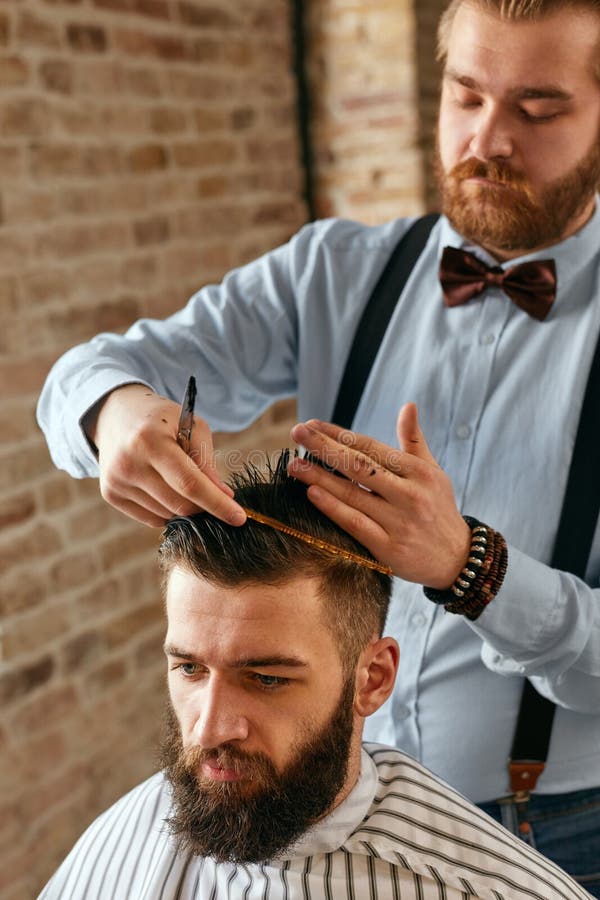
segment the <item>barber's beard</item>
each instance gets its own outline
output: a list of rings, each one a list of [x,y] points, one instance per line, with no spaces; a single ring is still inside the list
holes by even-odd
[[[442,210],[459,233],[468,239],[482,246],[503,251],[531,250],[559,242],[569,230],[569,226],[582,214],[600,184],[600,146],[597,140],[582,160],[566,174],[553,182],[536,195],[527,179],[512,170],[509,164],[494,161],[486,163],[470,158],[457,165],[447,173],[443,171],[438,151],[436,159],[436,175],[442,200]],[[465,183],[467,178],[482,177],[496,183],[491,185]]]
[[[171,707],[167,708],[165,735],[161,747],[161,763],[172,786],[174,804],[168,823],[182,848],[198,855],[212,857],[218,862],[262,862],[281,854],[329,811],[346,780],[353,728],[353,703],[354,679],[345,686],[338,706],[329,720],[316,734],[308,736],[295,748],[292,759],[282,772],[278,772],[265,754],[245,754],[230,743],[212,751],[191,748],[183,749],[179,724]],[[215,782],[201,777],[201,767],[204,761],[243,771],[245,779],[237,782]]]

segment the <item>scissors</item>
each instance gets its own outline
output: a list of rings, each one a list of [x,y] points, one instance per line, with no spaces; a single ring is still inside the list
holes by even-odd
[[[188,380],[182,403],[178,425],[177,442],[187,455],[189,453],[191,444],[191,440],[194,418],[194,410],[197,391],[195,378],[192,374]]]

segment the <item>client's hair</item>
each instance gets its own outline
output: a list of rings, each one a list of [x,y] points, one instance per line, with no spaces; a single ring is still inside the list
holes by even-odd
[[[324,621],[328,624],[339,646],[340,656],[346,669],[353,669],[361,652],[374,635],[381,636],[385,624],[391,589],[391,577],[249,518],[243,526],[231,526],[205,512],[186,517],[177,517],[167,523],[158,552],[165,583],[174,565],[183,567],[214,584],[230,587],[250,583],[282,584],[298,576],[320,578]],[[368,550],[315,508],[307,497],[306,486],[287,474],[288,451],[283,451],[273,467],[269,462],[264,472],[250,465],[230,479],[237,503],[277,520],[307,535],[368,559],[373,559]]]

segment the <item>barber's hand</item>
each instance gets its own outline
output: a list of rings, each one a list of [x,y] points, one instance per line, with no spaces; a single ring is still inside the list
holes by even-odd
[[[241,507],[232,499],[233,491],[222,482],[215,465],[211,431],[201,418],[195,417],[189,456],[176,443],[181,406],[156,394],[141,384],[131,384],[112,391],[85,421],[86,431],[99,450],[100,486],[102,495],[106,501],[127,515],[146,525],[159,527],[175,515],[184,515],[205,510],[232,524],[242,524],[246,517]]]
[[[293,426],[291,433],[294,440],[345,477],[341,478],[298,457],[289,462],[289,472],[309,486],[308,494],[313,504],[370,550],[379,561],[390,566],[395,574],[403,579],[443,590],[450,587],[466,563],[470,548],[471,532],[456,506],[451,483],[430,452],[419,426],[416,405],[411,403],[402,407],[397,421],[398,449],[331,424],[314,420]]]

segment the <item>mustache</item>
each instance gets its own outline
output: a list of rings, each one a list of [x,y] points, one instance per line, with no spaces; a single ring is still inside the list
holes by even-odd
[[[199,773],[203,764],[209,764],[215,767],[234,771],[237,775],[260,784],[277,779],[277,774],[272,762],[266,755],[259,753],[252,754],[244,752],[233,746],[225,744],[213,749],[205,750],[198,747],[188,747],[183,750],[181,764],[190,775],[201,780]]]
[[[469,158],[457,164],[449,173],[451,177],[457,180],[464,180],[470,178],[484,178],[499,185],[512,187],[530,195],[530,186],[525,176],[513,170],[508,164],[493,160],[488,162],[473,158]]]

